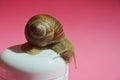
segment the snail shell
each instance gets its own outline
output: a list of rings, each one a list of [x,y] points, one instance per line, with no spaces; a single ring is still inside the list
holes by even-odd
[[[38,14],[40,15],[36,15],[31,18],[27,23],[25,29],[25,34],[26,38],[30,44],[31,43],[32,45],[41,46],[39,47],[43,46],[47,46],[46,45],[54,43],[61,38],[64,37],[64,34],[62,26],[58,20],[53,17],[49,15],[43,14]]]

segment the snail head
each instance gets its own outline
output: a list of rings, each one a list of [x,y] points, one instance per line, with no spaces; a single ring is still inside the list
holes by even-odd
[[[33,45],[41,47],[46,46],[49,44],[51,44],[57,42],[60,38],[64,37],[64,33],[62,27],[62,26],[58,20],[53,17],[49,15],[43,14],[38,14],[40,15],[36,15],[31,18],[27,23],[25,29],[25,34],[27,41]]]

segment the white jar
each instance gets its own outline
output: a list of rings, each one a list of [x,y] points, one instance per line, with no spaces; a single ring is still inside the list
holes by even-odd
[[[50,49],[46,50],[44,50],[39,54],[33,55],[27,54],[22,51],[21,50],[21,45],[16,45],[18,46],[15,46],[11,48],[9,48],[4,51],[3,52],[0,57],[3,62],[6,65],[1,65],[0,68],[1,66],[3,70],[0,71],[0,77],[1,75],[0,79],[1,78],[0,80],[1,80],[3,76],[4,79],[3,80],[5,79],[10,80],[68,80],[68,64],[66,64],[66,63],[57,53]]]

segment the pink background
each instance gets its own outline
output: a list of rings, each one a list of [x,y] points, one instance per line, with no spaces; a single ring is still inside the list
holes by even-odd
[[[63,24],[65,33],[68,37],[73,43],[75,47],[75,51],[77,60],[78,69],[76,69],[75,70],[73,60],[70,64],[70,79],[68,80],[120,80],[120,1],[118,0],[0,0],[0,48],[0,52],[2,52],[7,47],[26,42],[24,35],[24,27],[26,23],[30,17],[39,13],[44,13],[49,14],[55,17]]]

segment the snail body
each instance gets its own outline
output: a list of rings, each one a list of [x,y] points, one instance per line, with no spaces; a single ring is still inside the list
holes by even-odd
[[[75,61],[74,49],[72,43],[67,39],[65,35],[61,24],[58,20],[53,17],[49,15],[43,14],[38,14],[40,15],[36,15],[31,18],[27,23],[25,29],[25,35],[28,42],[24,44],[23,45],[22,47],[23,51],[27,52],[29,54],[37,54],[44,49],[51,49],[55,51],[59,54],[60,54],[63,59],[67,62],[69,62],[73,56]]]

